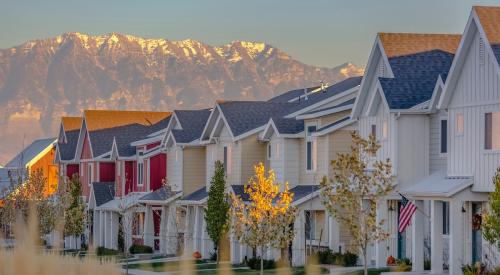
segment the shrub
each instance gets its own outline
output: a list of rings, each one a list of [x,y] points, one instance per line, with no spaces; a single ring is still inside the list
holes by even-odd
[[[343,267],[344,266],[348,267],[355,266],[358,260],[358,255],[350,252],[351,251],[345,251],[347,252],[343,255],[344,263]]]
[[[149,254],[153,253],[153,251],[152,247],[146,245],[134,244],[129,248],[129,252],[132,254]]]
[[[260,270],[260,257],[255,257],[257,258],[251,258],[247,260],[247,266],[251,269],[256,270]],[[275,261],[273,260],[265,260],[264,258],[263,265],[264,269],[272,269],[276,267]]]
[[[97,248],[96,251],[97,256],[110,256],[117,255],[118,253],[118,251],[113,249],[109,249],[101,246]]]
[[[463,275],[479,275],[484,274],[486,267],[486,265],[481,263],[482,262],[477,262],[473,265],[466,265],[462,266],[462,269]]]
[[[429,260],[424,260],[424,270],[431,270],[431,261]]]
[[[494,269],[488,271],[487,274],[490,275],[500,275],[500,267],[497,267],[493,268]]]
[[[318,251],[316,254],[317,257],[320,264],[333,264],[335,260],[335,253],[332,252],[332,250],[327,250],[323,251]]]

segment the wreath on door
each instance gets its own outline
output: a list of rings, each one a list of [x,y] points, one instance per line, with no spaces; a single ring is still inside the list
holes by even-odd
[[[481,214],[474,214],[472,218],[472,229],[475,230],[480,230],[481,228],[482,221],[482,217]]]

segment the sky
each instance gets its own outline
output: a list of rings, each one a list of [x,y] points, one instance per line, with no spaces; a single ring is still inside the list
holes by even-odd
[[[500,0],[477,1],[467,0],[283,0],[254,0],[250,1],[236,0],[118,0],[1,0],[0,19],[0,48],[8,48],[33,39],[53,37],[66,32],[79,32],[96,35],[114,32],[139,36],[147,38],[163,38],[171,40],[194,39],[212,45],[221,45],[236,40],[260,41],[268,43],[283,50],[304,63],[330,68],[348,61],[361,66],[366,64],[368,56],[377,32],[417,32],[440,33],[463,33],[472,5],[493,5],[500,6]]]

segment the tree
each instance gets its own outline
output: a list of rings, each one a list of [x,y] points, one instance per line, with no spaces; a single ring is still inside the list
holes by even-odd
[[[493,182],[495,186],[495,190],[489,194],[489,201],[488,199],[489,209],[483,214],[482,229],[483,238],[493,245],[495,245],[500,249],[500,168],[497,168],[496,174],[493,178]]]
[[[377,203],[393,190],[391,171],[392,167],[389,159],[383,161],[374,159],[380,146],[372,134],[367,141],[353,131],[351,152],[338,155],[337,159],[332,161],[333,179],[327,180],[325,176],[321,183],[323,202],[328,212],[334,216],[339,222],[345,226],[352,236],[353,245],[361,251],[364,261],[364,274],[367,275],[367,248],[371,243],[387,239],[389,234],[384,228],[385,220],[377,220]]]
[[[4,192],[4,196],[2,200],[2,206],[0,211],[2,227],[9,228],[13,223],[18,215],[26,221],[31,207],[35,208],[37,212],[39,235],[40,237],[51,232],[55,227],[57,215],[56,209],[57,205],[53,197],[50,197],[49,191],[56,188],[53,186],[48,186],[47,182],[47,178],[45,178],[41,169],[32,170],[29,174],[25,168],[13,170],[10,173],[11,187]]]
[[[213,242],[215,250],[217,254],[217,262],[220,262],[220,241],[227,231],[228,227],[230,206],[227,193],[226,192],[226,183],[225,179],[224,166],[221,161],[215,161],[215,173],[211,180],[208,195],[207,206],[204,217],[206,222],[206,229],[209,236]]]
[[[249,184],[243,189],[249,198],[248,202],[244,202],[241,197],[232,194],[232,211],[236,221],[232,223],[232,228],[237,238],[242,242],[255,249],[260,247],[261,261],[261,274],[263,274],[263,263],[264,247],[269,246],[276,248],[282,248],[284,243],[288,245],[289,241],[293,239],[294,231],[290,227],[295,218],[296,208],[290,205],[293,199],[293,193],[289,193],[288,183],[284,183],[284,190],[279,193],[280,185],[275,183],[275,173],[271,169],[266,176],[264,165],[260,163],[254,167],[255,171],[255,175],[249,180]]]
[[[64,234],[68,236],[74,236],[76,241],[76,237],[81,235],[84,231],[85,213],[85,206],[81,198],[82,192],[80,180],[78,174],[73,174],[72,178],[67,181],[68,184],[66,189],[68,201],[67,205],[64,212]],[[76,249],[76,242],[75,247]]]

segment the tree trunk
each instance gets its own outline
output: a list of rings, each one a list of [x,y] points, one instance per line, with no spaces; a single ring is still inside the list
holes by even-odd
[[[264,274],[263,257],[263,246],[261,246],[261,250],[260,265],[260,275],[263,275]]]
[[[363,249],[364,269],[364,275],[368,275],[368,270],[367,255],[366,249],[367,248]]]

